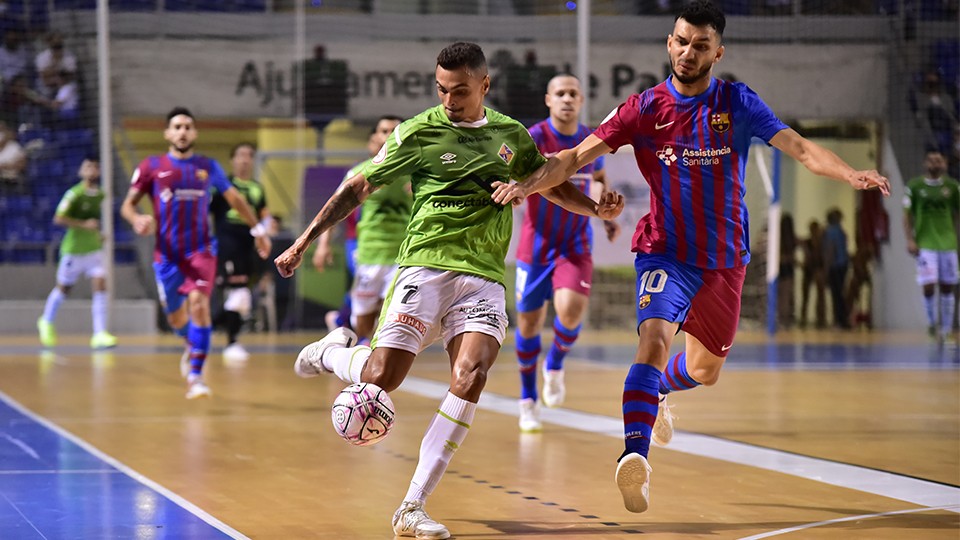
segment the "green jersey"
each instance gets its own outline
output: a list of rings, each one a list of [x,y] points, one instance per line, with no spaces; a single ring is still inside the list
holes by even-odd
[[[356,226],[357,236],[356,263],[367,265],[391,265],[396,264],[401,245],[406,236],[406,229],[410,219],[412,203],[412,196],[409,177],[384,185],[365,199],[361,207],[360,218]],[[345,180],[357,174],[368,162],[364,162],[351,169],[345,176]]]
[[[222,194],[211,187],[213,193],[211,198],[210,211],[213,216],[216,229],[217,236],[231,234],[241,238],[249,239],[253,245],[253,237],[249,235],[249,226],[243,219],[237,210],[233,209]],[[229,179],[232,185],[246,200],[258,218],[267,204],[264,188],[260,183],[254,180],[245,180],[231,175]]]
[[[404,122],[396,128],[376,157],[362,167],[360,171],[371,184],[378,186],[410,177],[413,193],[412,214],[397,262],[401,266],[418,266],[477,275],[502,284],[505,270],[504,262],[512,231],[512,210],[494,203],[491,197],[493,181],[523,180],[546,162],[524,126],[511,118],[486,107],[484,119],[470,124],[450,122],[441,106],[436,106]]]
[[[83,181],[72,187],[65,193],[56,210],[55,215],[80,220],[101,219],[101,204],[105,196],[99,186],[94,186],[88,189]],[[92,230],[76,227],[68,227],[60,247],[60,255],[77,255],[89,253],[99,250],[102,246],[100,230]]]
[[[960,192],[957,180],[945,175],[936,181],[920,177],[913,178],[908,182],[904,202],[905,211],[912,217],[915,240],[919,248],[940,251],[957,251],[956,218],[960,210]]]

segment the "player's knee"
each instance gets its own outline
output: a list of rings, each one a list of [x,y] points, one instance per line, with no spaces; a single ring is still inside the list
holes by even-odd
[[[361,376],[362,381],[372,383],[383,388],[386,392],[391,392],[399,387],[405,376],[406,372],[397,369],[397,363],[386,362],[374,352],[368,359]]]
[[[72,285],[66,285],[60,284],[58,286],[61,292],[65,295],[69,295],[72,289]]]
[[[687,366],[688,374],[696,381],[705,386],[710,386],[714,385],[718,382],[723,363],[722,359],[718,362],[710,361],[700,362],[696,362],[695,365],[688,359]]]
[[[487,368],[485,364],[478,360],[468,358],[458,361],[454,368],[453,379],[451,386],[453,393],[459,396],[479,396],[479,394],[485,386],[487,379]]]
[[[250,313],[252,309],[252,295],[249,289],[245,287],[232,287],[227,290],[224,307],[227,311],[231,311],[239,313],[242,317],[247,317]]]
[[[646,362],[655,362],[662,361],[664,364],[668,358],[671,341],[671,337],[660,332],[654,331],[645,331],[641,329],[637,356],[639,360]]]

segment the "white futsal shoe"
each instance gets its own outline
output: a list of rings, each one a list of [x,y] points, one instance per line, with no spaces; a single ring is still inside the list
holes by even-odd
[[[666,401],[667,395],[662,395],[659,401],[657,418],[653,427],[652,437],[652,441],[661,446],[666,446],[671,442],[674,432],[674,421],[676,418],[671,412],[672,405],[667,405]]]
[[[250,357],[249,352],[239,342],[235,342],[226,346],[223,351],[223,357],[225,361],[240,363],[248,361]]]
[[[630,512],[639,513],[646,511],[649,505],[649,483],[652,470],[646,458],[637,453],[630,453],[620,459],[616,472],[616,482],[622,496],[625,508]]]
[[[543,372],[544,384],[542,396],[543,402],[547,407],[552,408],[561,406],[564,403],[565,395],[564,370],[549,370],[544,367]]]
[[[449,530],[443,525],[430,518],[423,508],[423,501],[404,501],[395,513],[392,519],[393,530],[397,536],[412,537],[419,539],[446,539],[450,537]]]
[[[529,398],[519,400],[519,410],[520,412],[518,424],[521,432],[527,433],[542,432],[542,424],[540,418],[540,408],[536,400]]]
[[[209,387],[204,382],[201,376],[197,375],[198,376],[191,375],[188,379],[188,389],[185,396],[187,400],[191,400],[210,397],[212,393]]]
[[[325,352],[332,347],[350,347],[357,343],[357,335],[351,330],[344,327],[339,327],[330,332],[323,338],[304,347],[298,355],[294,368],[295,372],[299,377],[306,378],[315,377],[323,373],[333,372],[323,366],[322,357]]]

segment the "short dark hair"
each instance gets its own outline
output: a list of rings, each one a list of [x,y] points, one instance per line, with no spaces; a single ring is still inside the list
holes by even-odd
[[[167,125],[169,125],[170,121],[173,118],[179,115],[184,115],[189,117],[195,120],[193,115],[187,108],[180,106],[175,107],[167,114],[166,119]]]
[[[446,70],[453,70],[465,68],[474,74],[486,75],[487,65],[486,60],[483,52],[480,46],[474,43],[466,42],[456,42],[444,48],[439,54],[437,60],[437,65]]]
[[[99,164],[100,162],[100,158],[98,154],[96,154],[90,153],[92,154],[88,154],[84,157],[84,161],[88,161],[93,162]]]
[[[249,147],[255,154],[257,150],[257,146],[253,143],[248,141],[244,141],[234,145],[231,149],[229,156],[231,159],[234,158],[236,154],[239,149],[245,147]]]
[[[383,121],[395,121],[401,124],[405,118],[395,115],[388,114],[380,116],[371,128],[369,134],[372,135],[376,133],[379,123]]]
[[[722,37],[726,24],[725,16],[721,9],[708,0],[699,0],[695,2],[687,5],[677,16],[675,20],[683,19],[694,26],[710,26],[714,28],[718,35]]]

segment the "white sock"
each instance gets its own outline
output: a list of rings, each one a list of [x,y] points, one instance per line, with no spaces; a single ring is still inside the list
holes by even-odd
[[[49,294],[45,304],[45,307],[42,316],[44,320],[50,323],[53,323],[60,306],[65,298],[65,296],[59,287],[54,287]]]
[[[95,334],[106,331],[107,323],[107,295],[106,291],[94,291],[92,297],[92,319],[93,333]]]
[[[417,467],[404,501],[425,501],[438,484],[455,452],[463,442],[472,423],[477,405],[456,396],[448,392],[431,422],[423,438]]]
[[[937,322],[935,305],[936,297],[934,296],[924,296],[924,305],[926,314],[928,321],[928,326],[935,327]]]
[[[953,294],[944,294],[940,293],[940,322],[942,335],[946,336],[950,334],[952,330],[955,306],[955,298]]]
[[[367,360],[372,352],[372,348],[365,346],[358,346],[349,348],[343,347],[332,347],[326,351],[321,360],[324,368],[333,371],[335,375],[345,382],[350,383],[357,383],[361,382],[360,377]]]

